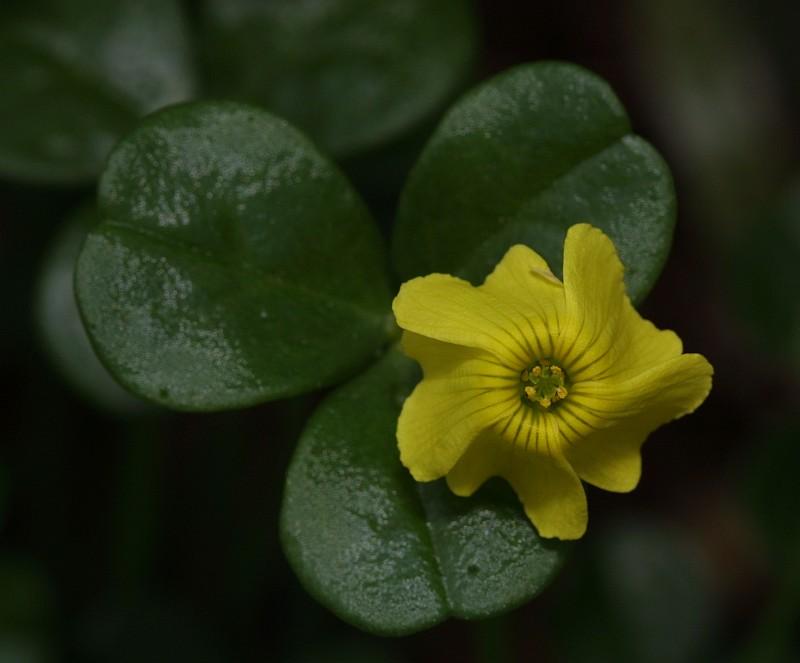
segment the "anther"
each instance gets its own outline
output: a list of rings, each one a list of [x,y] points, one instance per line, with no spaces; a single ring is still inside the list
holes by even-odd
[[[533,404],[537,404],[543,408],[548,409],[557,402],[566,398],[568,394],[566,386],[566,375],[563,369],[548,359],[540,359],[536,364],[523,370],[520,375],[522,387],[521,394],[524,401]]]

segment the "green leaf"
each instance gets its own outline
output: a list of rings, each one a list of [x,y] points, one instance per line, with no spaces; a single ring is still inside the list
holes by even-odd
[[[312,417],[302,435],[287,476],[281,519],[282,540],[288,559],[307,590],[342,619],[378,634],[403,634],[427,628],[451,616],[471,619],[487,617],[514,608],[539,593],[560,567],[567,546],[539,538],[507,484],[494,479],[470,499],[454,496],[442,481],[419,485],[400,463],[395,438],[396,423],[402,403],[418,378],[416,363],[393,351],[368,371],[331,394]]]
[[[138,117],[157,108],[190,97],[193,87],[188,44],[179,3],[174,0],[117,0],[99,3],[94,0],[35,0],[21,4],[22,10],[7,11],[0,34],[0,75],[5,93],[0,109],[0,176],[49,183],[84,183],[96,177],[116,139],[133,127]]]
[[[143,402],[135,398],[117,384],[100,362],[91,346],[80,317],[73,289],[75,263],[82,243],[88,231],[97,224],[98,216],[94,206],[88,206],[80,209],[70,217],[51,241],[42,264],[37,291],[35,311],[40,334],[50,358],[70,384],[91,401],[111,411],[126,414],[144,411],[146,407]]]
[[[604,230],[614,241],[626,266],[626,282],[632,298],[639,301],[649,290],[659,274],[670,246],[675,214],[675,202],[670,172],[661,158],[647,142],[632,134],[624,109],[605,82],[577,65],[544,62],[520,66],[501,74],[468,93],[443,119],[413,170],[401,198],[393,249],[396,268],[404,279],[433,272],[457,274],[478,284],[514,243],[527,244],[542,254],[556,273],[560,273],[564,235],[569,226],[586,221]]]
[[[476,40],[472,4],[464,0],[440,0],[434,3],[423,0],[329,0],[323,3],[288,0],[258,3],[247,0],[205,0],[202,6],[206,82],[211,94],[257,103],[297,124],[327,151],[340,157],[363,151],[396,138],[439,111],[466,78],[473,58]]]
[[[118,380],[135,393],[173,408],[195,410],[237,408],[314,389],[336,382],[366,362],[391,334],[388,285],[380,237],[366,209],[339,171],[290,125],[261,110],[232,103],[203,103],[172,107],[149,117],[113,151],[99,186],[101,224],[88,235],[77,264],[76,287],[82,314],[97,352]]]

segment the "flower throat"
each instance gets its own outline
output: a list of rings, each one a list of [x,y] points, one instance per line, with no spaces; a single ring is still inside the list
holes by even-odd
[[[566,376],[562,368],[547,359],[541,359],[531,367],[523,370],[520,376],[522,398],[524,402],[531,404],[536,403],[546,409],[555,403],[567,397],[568,393],[565,385],[566,381]]]

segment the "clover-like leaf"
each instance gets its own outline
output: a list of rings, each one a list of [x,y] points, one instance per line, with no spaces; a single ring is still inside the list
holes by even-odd
[[[471,3],[465,0],[439,0],[433,3],[422,0],[328,0],[323,3],[283,0],[259,3],[248,0],[203,0],[201,14],[205,47],[201,53],[205,66],[206,82],[213,95],[256,103],[292,121],[329,152],[341,158],[373,148],[408,132],[419,122],[433,117],[455,92],[468,73],[475,50],[475,23]]]
[[[403,634],[427,628],[449,617],[484,618],[515,607],[541,591],[561,565],[568,544],[540,539],[507,485],[495,479],[470,498],[457,497],[441,482],[417,484],[399,461],[395,431],[401,404],[419,377],[416,364],[394,350],[364,374],[336,390],[318,408],[303,433],[288,472],[281,518],[282,539],[285,551],[297,575],[309,592],[343,619],[371,632],[386,634]]]
[[[288,123],[258,109],[233,103],[199,103],[173,107],[150,116],[114,149],[99,186],[101,224],[88,235],[77,264],[76,289],[83,318],[99,356],[120,382],[139,395],[178,409],[208,410],[241,407],[318,388],[343,378],[368,360],[391,333],[387,276],[380,237],[366,209],[340,172]]]
[[[50,183],[84,183],[97,176],[114,142],[134,126],[137,118],[157,108],[189,97],[193,89],[193,75],[182,13],[177,0],[34,0],[3,8],[0,33],[0,77],[4,89],[0,113],[0,176]]]
[[[513,243],[533,246],[555,270],[560,269],[565,229],[578,222],[589,222],[611,236],[625,265],[628,291],[636,302],[650,290],[670,249],[676,203],[670,173],[664,161],[648,143],[632,134],[626,112],[606,82],[576,65],[547,62],[523,65],[503,73],[471,91],[449,111],[430,140],[413,171],[401,198],[393,247],[394,263],[403,279],[433,272],[452,273],[479,283]]]

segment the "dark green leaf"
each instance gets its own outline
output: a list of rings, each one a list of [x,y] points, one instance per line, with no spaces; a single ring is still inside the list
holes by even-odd
[[[340,157],[374,147],[410,130],[414,125],[438,112],[468,73],[475,46],[474,24],[471,3],[464,0],[439,0],[433,3],[422,0],[336,0],[318,3],[283,0],[259,3],[248,0],[205,0],[203,5],[206,78],[212,94],[260,104],[300,126],[326,150]]]
[[[83,317],[98,354],[120,382],[139,395],[175,408],[205,410],[241,407],[318,388],[341,379],[367,361],[391,333],[388,290],[381,241],[364,206],[337,169],[291,126],[261,110],[231,103],[202,103],[171,108],[151,116],[115,148],[100,184],[101,223],[88,237],[78,261],[76,288]]]
[[[73,287],[75,262],[86,234],[97,222],[97,211],[92,206],[83,208],[73,215],[52,239],[41,268],[37,296],[36,315],[41,336],[53,362],[61,371],[70,384],[92,401],[103,407],[116,412],[129,413],[143,410],[145,404],[132,396],[116,383],[97,358],[86,335],[78,310]]]
[[[136,118],[159,107],[190,97],[193,86],[186,35],[179,5],[175,0],[32,0],[5,20],[0,36],[0,78],[3,88],[3,102],[0,106],[0,175],[26,180],[72,183],[86,182],[96,176],[115,141],[135,124]]]
[[[419,375],[414,362],[393,351],[366,373],[333,393],[319,408],[304,431],[288,473],[281,519],[284,549],[298,577],[315,597],[342,618],[372,632],[399,635],[432,626],[448,617],[483,618],[515,607],[538,593],[558,570],[566,547],[540,539],[507,484],[494,479],[470,499],[455,497],[442,481],[418,485],[399,461],[395,435],[397,418],[403,402]]]
[[[653,148],[631,132],[625,111],[607,84],[589,72],[572,64],[544,62],[517,67],[500,75],[467,94],[444,118],[411,174],[401,200],[393,250],[396,267],[403,278],[434,272],[457,274],[476,283],[481,281],[513,243],[530,245],[547,259],[554,271],[560,274],[563,240],[568,226],[585,221],[603,229],[614,241],[627,268],[626,281],[633,300],[640,300],[654,283],[669,250],[675,214],[674,192],[668,168]]]

